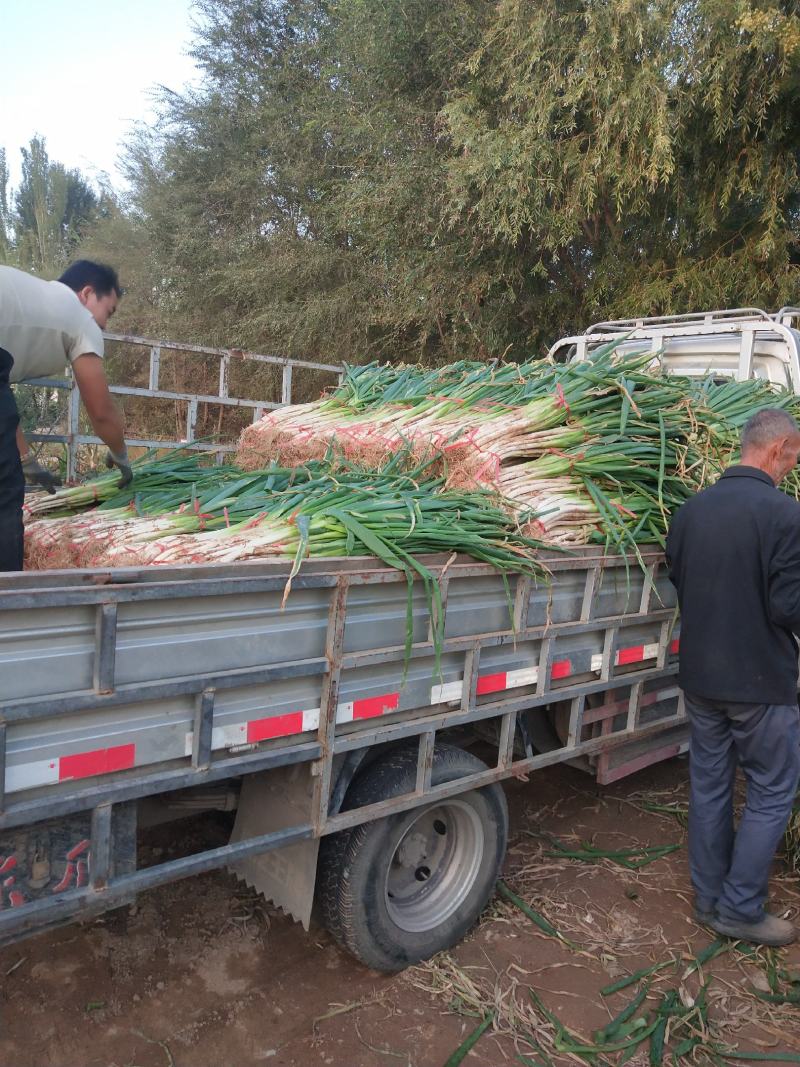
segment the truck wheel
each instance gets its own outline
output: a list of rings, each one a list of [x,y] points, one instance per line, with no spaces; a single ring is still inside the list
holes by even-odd
[[[495,784],[355,827],[327,846],[320,871],[320,901],[327,926],[342,945],[369,967],[391,973],[426,958],[459,941],[476,921],[493,891],[505,855],[508,821],[505,797],[501,785]],[[351,788],[344,807],[358,807],[412,791],[416,779],[417,746],[396,751],[370,766]],[[483,762],[460,748],[442,744],[435,747],[432,776],[434,786],[487,768]]]
[[[343,940],[338,905],[339,889],[348,845],[354,830],[348,829],[322,838],[318,855],[316,885],[316,900],[320,909],[322,923],[339,944],[343,944]]]

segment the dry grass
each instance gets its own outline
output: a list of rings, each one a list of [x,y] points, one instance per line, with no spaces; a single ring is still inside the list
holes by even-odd
[[[541,826],[551,825],[564,798],[533,812],[511,847],[505,876],[512,890],[575,948],[551,938],[559,958],[543,967],[526,966],[538,953],[529,940],[548,936],[514,904],[496,897],[486,912],[468,953],[457,949],[407,971],[406,980],[432,998],[443,1011],[479,1020],[490,1014],[499,1057],[480,1063],[627,1064],[637,1067],[660,1061],[649,1037],[622,1050],[612,1050],[613,1042],[587,1030],[587,1010],[615,1016],[649,980],[649,989],[636,1014],[654,1022],[659,1005],[675,1001],[664,1032],[663,1063],[673,1063],[672,1052],[678,1048],[680,1063],[724,1065],[733,1049],[747,1050],[762,1062],[787,1062],[771,1058],[778,1053],[800,1063],[800,1005],[762,999],[799,998],[800,976],[788,969],[785,950],[757,950],[723,941],[711,943],[699,926],[688,923],[686,936],[669,935],[659,909],[643,905],[648,900],[674,899],[673,913],[690,914],[690,890],[678,868],[678,854],[663,857],[639,870],[627,870],[608,857],[589,862],[554,858]],[[586,796],[597,806],[617,805],[626,818],[633,808],[648,816],[648,830],[661,826],[654,844],[685,839],[686,792],[685,783],[671,791],[628,795],[620,800]],[[794,859],[773,880],[774,895],[792,910],[800,900]],[[575,998],[580,1025],[560,1020],[551,1008],[555,998]],[[600,992],[613,979],[623,980],[657,964],[667,965],[606,998]],[[501,962],[491,946],[501,942],[522,946],[521,963]],[[486,962],[468,965],[460,961],[479,944]],[[586,973],[576,993],[575,968],[588,973],[593,993],[586,994]],[[602,897],[628,901],[630,906],[598,903]],[[576,834],[561,838],[567,845],[581,844]],[[619,839],[630,845],[630,833],[620,830]],[[618,842],[604,840],[603,846],[613,851]],[[564,1010],[564,1020],[577,1014]],[[558,983],[559,969],[567,972]]]

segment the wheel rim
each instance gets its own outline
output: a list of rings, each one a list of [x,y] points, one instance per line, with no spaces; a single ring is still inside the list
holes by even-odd
[[[454,800],[421,812],[407,829],[393,854],[386,877],[385,896],[387,911],[396,925],[407,932],[423,932],[437,927],[456,912],[470,892],[478,876],[484,851],[484,831],[480,818],[473,807],[461,801]]]

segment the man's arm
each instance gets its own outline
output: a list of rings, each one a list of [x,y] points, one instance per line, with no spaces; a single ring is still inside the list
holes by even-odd
[[[793,528],[783,532],[770,561],[769,580],[769,614],[773,623],[791,630],[800,636],[800,523]]]
[[[124,436],[124,425],[121,412],[113,400],[109,390],[101,358],[96,355],[86,353],[73,360],[72,365],[74,376],[93,429],[109,448],[106,464],[110,467],[115,465],[120,469],[122,476],[120,488],[130,483],[132,476]]]
[[[72,364],[73,372],[85,407],[94,431],[115,454],[121,454],[125,451],[124,426],[121,413],[110,393],[101,358],[92,354],[85,354],[76,358]]]

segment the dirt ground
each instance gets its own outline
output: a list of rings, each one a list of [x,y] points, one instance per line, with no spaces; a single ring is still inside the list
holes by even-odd
[[[477,929],[461,945],[430,962],[393,977],[370,972],[342,952],[323,929],[313,927],[310,935],[225,873],[217,872],[142,895],[135,910],[121,910],[83,927],[71,926],[0,951],[0,1066],[11,1067],[284,1067],[322,1064],[349,1067],[442,1067],[485,1017],[492,1021],[462,1062],[473,1066],[586,1063],[563,1045],[588,1041],[632,1000],[637,984],[604,998],[600,989],[646,966],[675,959],[676,963],[654,973],[648,999],[632,1017],[655,1011],[670,988],[684,1024],[673,1014],[667,1048],[694,1034],[701,1042],[681,1063],[744,1062],[709,1048],[748,1050],[764,1063],[800,1062],[800,1006],[759,999],[800,988],[800,948],[746,956],[729,946],[698,972],[693,961],[714,939],[691,920],[685,847],[632,871],[607,858],[591,862],[559,856],[553,836],[574,849],[584,842],[607,849],[686,843],[682,821],[672,813],[651,807],[685,806],[687,764],[677,759],[602,790],[578,770],[559,766],[507,787],[513,826],[504,882],[563,936],[552,936],[508,899],[495,898]],[[800,912],[800,880],[779,863],[773,881],[773,908],[796,918]],[[597,1064],[627,1063],[649,1064],[648,1040],[594,1059]],[[164,827],[149,834],[146,845],[155,855],[168,850],[175,831]],[[191,832],[221,838],[226,829],[222,818],[192,822]],[[691,1012],[701,986],[705,980],[708,1012]]]

